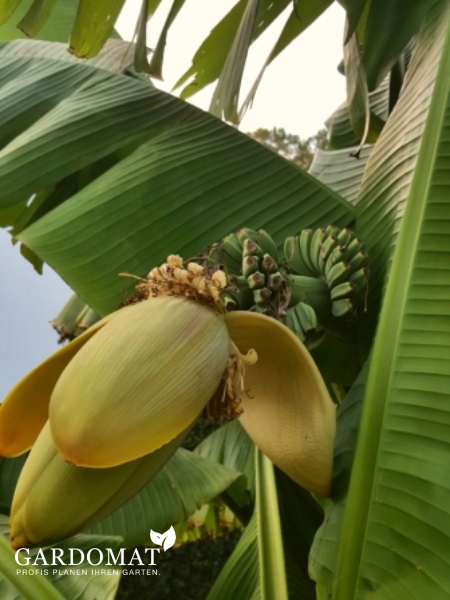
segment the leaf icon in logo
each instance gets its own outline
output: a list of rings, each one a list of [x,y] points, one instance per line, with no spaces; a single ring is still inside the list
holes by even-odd
[[[154,544],[159,546],[163,546],[164,551],[168,550],[175,544],[176,540],[176,534],[172,525],[169,530],[161,534],[150,529],[150,539]]]

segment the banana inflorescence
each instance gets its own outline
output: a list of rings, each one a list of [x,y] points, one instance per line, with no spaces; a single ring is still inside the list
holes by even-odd
[[[16,488],[10,518],[13,547],[34,546],[55,542],[86,528],[116,509],[151,479],[180,444],[202,411],[222,419],[237,415],[250,437],[274,464],[307,489],[322,496],[329,496],[332,476],[336,407],[309,352],[321,343],[329,331],[337,335],[336,321],[346,327],[364,300],[367,289],[368,256],[361,241],[349,230],[330,226],[325,229],[305,230],[285,240],[283,258],[267,231],[245,228],[209,248],[195,263],[171,254],[165,263],[142,278],[124,308],[103,319],[33,370],[7,396],[0,412],[0,454],[13,457],[33,447]],[[56,319],[59,329],[76,336],[89,309],[75,296]]]

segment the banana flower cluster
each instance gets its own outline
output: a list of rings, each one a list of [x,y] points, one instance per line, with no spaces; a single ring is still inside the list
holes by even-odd
[[[298,483],[315,494],[326,496],[330,490],[335,423],[335,407],[315,363],[299,339],[282,323],[264,315],[246,311],[224,312],[220,299],[227,280],[223,271],[208,272],[201,265],[190,263],[184,267],[180,257],[172,256],[138,285],[138,300],[99,321],[32,371],[12,389],[0,407],[0,456],[13,457],[32,449],[18,481],[11,512],[11,540],[14,548],[52,543],[84,530],[115,510],[135,494],[154,476],[181,444],[202,411],[220,418],[236,416],[256,445],[281,469]]]

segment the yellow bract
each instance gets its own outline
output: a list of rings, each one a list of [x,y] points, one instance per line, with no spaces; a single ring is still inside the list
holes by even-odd
[[[239,420],[256,445],[281,469],[303,487],[324,497],[329,494],[331,485],[336,414],[336,407],[329,395],[320,373],[306,348],[289,329],[277,321],[258,314],[246,312],[231,312],[225,317],[230,337],[243,353],[253,348],[259,357],[256,365],[247,369],[245,383],[248,394],[242,396],[243,413]]]
[[[0,456],[9,457],[18,456],[31,448],[48,418],[48,408],[52,392],[61,373],[84,344],[112,319],[118,313],[114,313],[93,325],[90,329],[62,348],[24,377],[8,394],[0,406]]]
[[[80,466],[101,468],[115,466],[152,452],[171,440],[194,421],[218,387],[227,364],[229,353],[229,338],[223,315],[208,307],[181,297],[162,296],[148,300],[119,312],[112,322],[96,334],[72,360],[61,375],[53,392],[50,404],[50,421],[52,434],[56,445],[66,460]]]

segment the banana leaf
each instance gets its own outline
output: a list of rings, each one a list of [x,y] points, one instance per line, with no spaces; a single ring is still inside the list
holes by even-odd
[[[74,290],[97,312],[103,315],[117,308],[133,285],[117,275],[124,271],[143,276],[170,253],[177,252],[186,257],[195,256],[208,244],[243,226],[268,229],[280,246],[291,230],[335,224],[342,227],[353,222],[353,209],[347,202],[323,184],[233,128],[140,80],[64,59],[59,45],[47,59],[33,57],[34,42],[29,41],[27,54],[22,47],[21,57],[15,57],[18,41],[0,47],[0,121],[6,144],[0,152],[0,210],[21,204],[32,195],[51,187],[115,154],[111,166],[68,198],[63,194],[58,205],[16,234],[16,238],[57,271]]]
[[[344,486],[329,513],[333,516],[316,540],[310,564],[324,594],[330,594],[334,600],[344,600],[372,598],[403,600],[429,598],[446,599],[450,593],[447,562],[450,542],[448,491],[449,472],[448,468],[449,442],[447,432],[450,421],[448,394],[450,382],[450,326],[449,301],[450,261],[449,213],[450,168],[448,148],[450,129],[450,10],[448,2],[440,2],[431,8],[419,38],[402,96],[369,160],[358,213],[359,231],[366,241],[375,240],[375,229],[382,244],[372,254],[380,287],[388,270],[379,323],[371,356],[359,432],[347,495]],[[382,267],[381,251],[388,260],[388,269]]]
[[[226,490],[239,502],[247,501],[245,476],[233,470],[196,455],[186,450],[180,449],[146,487],[124,505],[102,521],[89,529],[88,533],[99,535],[116,535],[122,538],[124,547],[131,548],[140,544],[149,542],[149,530],[164,531],[177,524],[185,521],[194,514],[196,510]]]
[[[362,179],[370,154],[372,150],[372,146],[364,146],[362,149],[358,158],[353,155],[357,148],[348,148],[333,151],[317,149],[314,155],[314,158],[309,170],[309,173],[324,183],[347,200],[352,204],[356,204],[357,199]]]

